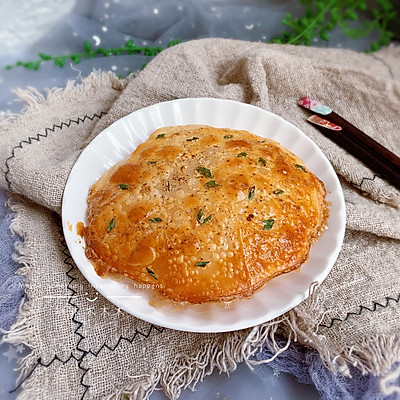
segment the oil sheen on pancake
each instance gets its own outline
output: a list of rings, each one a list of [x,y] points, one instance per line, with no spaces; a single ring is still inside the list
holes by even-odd
[[[327,215],[326,191],[324,185],[298,157],[275,141],[257,136],[248,132],[197,125],[164,127],[156,131],[128,157],[111,168],[92,186],[88,198],[88,224],[83,234],[86,243],[85,252],[99,276],[122,275],[142,284],[153,284],[161,294],[170,300],[193,303],[228,301],[251,296],[273,278],[298,268],[307,260],[311,246],[325,226]]]

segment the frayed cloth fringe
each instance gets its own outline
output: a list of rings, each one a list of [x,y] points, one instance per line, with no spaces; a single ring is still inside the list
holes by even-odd
[[[78,83],[74,80],[69,80],[64,88],[59,88],[45,89],[43,94],[34,87],[27,87],[26,89],[18,88],[13,91],[18,100],[22,102],[24,106],[20,114],[2,112],[0,115],[0,131],[9,125],[28,115],[33,114],[40,110],[43,105],[50,105],[60,101],[66,100],[70,101],[75,98],[79,99],[83,93],[92,92],[94,93],[105,86],[112,87],[114,90],[121,91],[134,79],[135,74],[131,74],[125,78],[121,79],[114,73],[110,71],[106,72],[104,71],[94,70],[91,74],[86,77],[81,79],[81,83]]]

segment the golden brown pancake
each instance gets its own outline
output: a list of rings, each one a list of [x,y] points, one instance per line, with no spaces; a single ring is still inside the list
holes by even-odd
[[[98,275],[120,274],[142,284],[154,284],[162,295],[174,301],[196,303],[226,301],[248,297],[264,286],[268,280],[298,268],[307,260],[311,245],[324,227],[327,214],[324,185],[304,164],[298,157],[275,141],[257,136],[248,132],[197,125],[164,127],[156,131],[127,158],[111,168],[92,186],[88,198],[88,225],[84,231],[86,255],[93,265]]]

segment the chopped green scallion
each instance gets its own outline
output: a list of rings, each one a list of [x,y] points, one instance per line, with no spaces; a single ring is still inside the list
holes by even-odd
[[[213,178],[213,176],[211,170],[207,168],[199,166],[196,170],[202,175],[207,178]]]
[[[200,224],[201,223],[201,219],[203,215],[204,214],[202,209],[199,209],[197,216],[197,220]]]
[[[160,219],[162,218],[157,217],[149,219],[150,222],[155,223],[161,222],[164,220]]]
[[[238,154],[237,157],[247,157],[248,154],[246,152],[242,152]]]
[[[211,220],[212,216],[212,214],[209,215],[209,216],[202,221],[201,220],[201,224],[203,224]]]
[[[211,261],[200,261],[195,264],[195,265],[200,267],[204,267]]]
[[[146,267],[146,269],[149,275],[153,277],[154,279],[158,280],[158,279],[155,273],[148,267]]]
[[[221,185],[216,183],[215,180],[212,180],[205,183],[205,185],[206,188],[213,188],[221,186]]]
[[[155,138],[158,139],[166,137],[165,136],[165,134],[157,134],[159,135]]]
[[[212,216],[212,214],[211,214],[203,220],[202,219],[203,215],[204,217],[204,213],[202,209],[199,209],[197,216],[197,221],[201,224],[203,224],[211,220]]]
[[[267,162],[266,164],[265,158],[264,160],[261,156],[258,160],[258,163],[261,165],[266,166]]]
[[[250,200],[254,198],[255,196],[255,190],[256,190],[255,186],[252,186],[249,191],[248,198]]]
[[[273,226],[275,221],[272,218],[267,220],[262,221],[264,224],[263,230],[270,230]]]
[[[300,169],[305,172],[307,172],[307,171],[303,165],[297,164],[296,163],[296,167]]]
[[[126,184],[119,184],[120,189],[125,190],[126,190],[130,187]]]
[[[114,218],[112,218],[109,223],[107,230],[107,233],[111,231],[114,227],[115,225]]]

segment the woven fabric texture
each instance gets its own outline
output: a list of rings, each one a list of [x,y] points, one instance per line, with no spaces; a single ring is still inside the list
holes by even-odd
[[[26,114],[2,121],[3,137],[8,138],[0,146],[0,185],[13,193],[11,204],[16,215],[11,228],[25,240],[19,250],[20,272],[25,278],[27,298],[16,323],[4,339],[11,343],[25,342],[33,349],[32,354],[21,362],[24,389],[20,398],[65,398],[84,396],[95,399],[128,394],[145,399],[159,384],[171,398],[177,398],[182,388],[195,384],[214,369],[229,371],[235,369],[238,362],[251,359],[254,351],[265,345],[277,352],[275,333],[283,331],[286,338],[314,347],[330,370],[345,375],[350,375],[350,365],[365,373],[384,375],[400,357],[399,261],[400,243],[400,192],[359,161],[324,137],[306,122],[307,113],[297,106],[297,100],[305,95],[331,105],[337,112],[399,155],[400,143],[396,130],[400,121],[398,110],[400,102],[399,51],[395,47],[370,56],[346,50],[305,48],[219,39],[205,39],[185,43],[165,50],[134,78],[119,81],[113,74],[93,73],[78,85],[71,82],[64,90],[51,90],[45,98],[33,90],[19,92],[19,97],[27,103]],[[218,334],[185,333],[155,326],[128,315],[99,296],[96,302],[89,301],[99,295],[82,276],[70,257],[63,238],[60,217],[63,190],[70,170],[83,148],[107,126],[133,111],[158,102],[187,97],[209,97],[229,99],[252,104],[277,114],[297,126],[319,145],[340,176],[346,202],[347,221],[345,240],[337,262],[326,280],[307,300],[280,318],[252,329]]]

